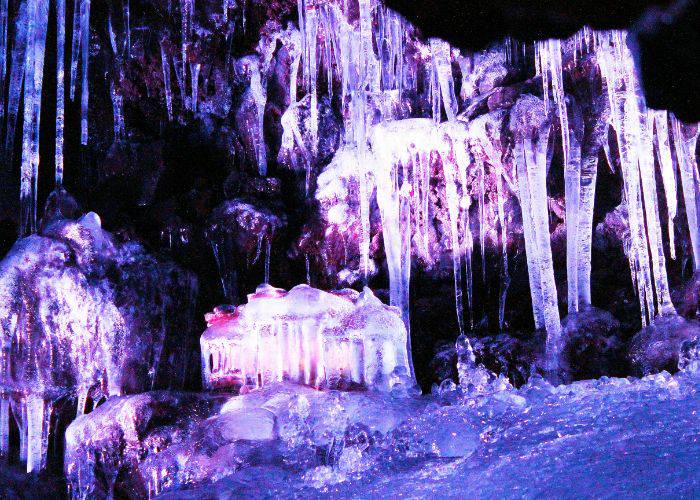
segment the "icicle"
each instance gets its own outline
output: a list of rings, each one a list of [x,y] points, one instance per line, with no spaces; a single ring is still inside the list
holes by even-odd
[[[9,396],[5,394],[0,394],[0,461],[7,458],[9,454],[9,440],[10,414]]]
[[[123,140],[125,135],[125,126],[123,112],[123,98],[116,90],[114,81],[110,81],[110,93],[113,109],[113,117],[114,139],[116,141]]]
[[[271,249],[271,243],[269,237],[266,241],[266,248],[264,268],[264,284],[268,284],[270,280],[270,271]]]
[[[499,330],[503,331],[505,320],[505,306],[510,280],[508,264],[507,241],[507,229],[505,213],[505,199],[504,195],[505,189],[502,168],[500,163],[496,166],[497,184],[496,182],[497,194],[497,203],[499,227],[500,243],[502,261],[500,273],[499,313]]]
[[[201,63],[194,63],[190,62],[191,86],[191,110],[196,113],[197,112],[198,104],[199,78],[201,67]]]
[[[443,132],[436,132],[439,136],[436,140],[436,145],[442,149],[441,154],[441,160],[445,182],[445,188],[447,205],[450,225],[450,236],[453,267],[454,287],[459,335],[464,335],[464,324],[462,306],[462,276],[461,253],[462,246],[460,243],[458,228],[459,214],[459,203],[454,173],[457,169],[454,147],[449,133]]]
[[[26,405],[27,409],[27,473],[37,472],[45,466],[48,443],[48,434],[50,418],[50,412],[48,406],[42,396],[32,394],[27,397]]]
[[[452,73],[450,49],[449,44],[441,40],[433,38],[430,42],[432,57],[434,96],[433,110],[434,114],[433,117],[436,122],[440,121],[441,108],[439,103],[442,102],[447,116],[448,121],[455,121],[458,110],[458,105],[454,89],[454,81]],[[439,93],[441,99],[437,98]]]
[[[567,281],[568,313],[576,313],[579,309],[579,299],[580,295],[579,286],[580,282],[578,274],[581,260],[588,256],[583,255],[579,230],[582,225],[580,220],[581,198],[582,191],[581,182],[581,148],[572,130],[569,143],[564,172],[565,182],[566,235],[567,249]],[[567,129],[565,135],[570,135]]]
[[[550,129],[549,123],[545,121],[541,123],[539,129],[523,132],[519,130],[518,120],[529,119],[528,107],[537,106],[536,98],[522,99],[515,105],[524,107],[521,113],[511,112],[511,126],[515,135],[515,157],[525,240],[532,300],[536,327],[541,328],[543,325],[547,332],[546,353],[548,370],[555,369],[558,363],[559,340],[561,331],[556,285],[554,277],[549,228],[546,180],[547,147]],[[527,127],[537,127],[528,123]]]
[[[485,202],[485,167],[483,161],[479,156],[476,161],[478,170],[478,204],[479,230],[479,241],[481,257],[482,277],[483,282],[486,283],[486,258],[485,243],[486,225]]]
[[[44,58],[48,16],[48,0],[32,0],[29,4],[29,25],[27,37],[28,43],[25,58],[25,79],[23,141],[20,195],[20,234],[24,236],[36,232],[37,204],[37,186],[39,162],[39,139]]]
[[[652,132],[647,122],[647,111],[635,71],[634,61],[626,43],[626,35],[622,32],[615,31],[598,34],[599,46],[597,57],[608,91],[614,127],[617,137],[624,182],[630,230],[630,246],[628,254],[639,296],[642,324],[652,321],[656,314],[670,314],[674,311],[669,292],[661,234],[653,164],[653,141]]]
[[[168,57],[164,46],[161,41],[161,57],[163,77],[167,112],[169,121],[173,121],[172,93],[171,87],[171,83],[170,66]]]
[[[18,121],[19,107],[22,91],[22,84],[25,74],[25,55],[28,43],[28,35],[29,17],[28,6],[29,2],[20,2],[18,13],[16,17],[14,44],[12,52],[12,56],[8,96],[7,127],[5,149],[7,160],[7,165],[11,165],[14,151],[15,136],[15,132]]]
[[[81,0],[81,47],[82,57],[81,66],[82,78],[81,101],[81,145],[88,145],[88,104],[89,100],[88,77],[89,50],[90,44],[90,28],[89,24],[90,14],[90,0]]]
[[[78,388],[77,410],[76,411],[78,416],[84,415],[86,411],[87,400],[89,393],[88,389],[84,388]]]
[[[306,32],[307,38],[306,45],[308,52],[308,57],[309,79],[308,90],[311,99],[310,106],[310,125],[311,147],[313,152],[317,152],[318,140],[318,92],[317,88],[318,72],[317,49],[318,18],[315,6],[311,6],[307,5],[306,18]]]
[[[592,251],[593,223],[595,191],[597,176],[599,147],[588,147],[582,151],[581,168],[579,182],[580,187],[578,221],[578,267],[577,271],[578,285],[579,306],[591,306],[591,273]],[[599,132],[604,135],[607,145],[607,127]]]
[[[252,65],[251,72],[250,90],[256,107],[256,119],[254,135],[254,145],[258,167],[259,175],[264,177],[267,173],[267,156],[266,145],[264,135],[264,117],[267,98],[266,90],[263,86],[261,72],[260,68],[257,63]]]
[[[297,102],[298,88],[297,82],[303,47],[303,39],[299,31],[293,29],[290,34],[290,45],[289,50],[292,61],[290,68],[290,83],[289,90],[290,106],[294,105]]]
[[[690,235],[693,257],[694,271],[700,269],[700,229],[698,215],[698,183],[696,151],[697,143],[697,133],[686,137],[682,123],[672,114],[670,116],[674,142],[679,169],[687,219]]]
[[[55,183],[57,188],[61,187],[63,182],[63,171],[64,165],[63,154],[65,111],[65,86],[64,82],[65,74],[64,66],[65,62],[65,22],[66,0],[56,0],[57,51],[56,59],[57,63],[56,73],[57,77],[56,106],[56,132],[55,155]]]
[[[72,31],[71,58],[70,89],[70,99],[75,100],[75,93],[77,77],[80,45],[81,41],[81,31],[80,27],[81,19],[81,12],[83,9],[83,0],[74,0],[73,24]]]
[[[6,75],[7,59],[8,37],[9,9],[8,0],[0,0],[0,124],[4,116],[5,108],[5,97]]]
[[[130,0],[124,0],[123,12],[124,22],[125,38],[124,42],[125,46],[125,56],[127,60],[130,59],[131,53],[131,40],[130,17]]]
[[[677,188],[674,165],[671,151],[668,126],[668,113],[665,111],[653,111],[653,121],[655,125],[657,149],[656,149],[666,201],[667,210],[669,245],[671,258],[675,259],[675,251],[674,222],[677,212]],[[650,127],[652,121],[650,116]]]

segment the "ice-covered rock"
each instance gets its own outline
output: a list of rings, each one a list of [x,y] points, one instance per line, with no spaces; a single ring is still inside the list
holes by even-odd
[[[189,330],[193,317],[193,299],[197,286],[195,277],[171,264],[160,264],[135,242],[119,243],[102,228],[97,214],[89,213],[77,221],[62,219],[49,224],[41,233],[19,240],[0,265],[0,454],[16,453],[9,449],[9,419],[14,418],[20,434],[19,457],[31,472],[45,465],[53,403],[61,398],[78,398],[78,414],[83,412],[89,399],[96,401],[107,396],[139,392],[157,387],[178,387],[184,383],[194,344]]]
[[[197,394],[161,391],[110,399],[94,411],[75,420],[66,432],[65,474],[74,498],[117,496],[136,498],[205,485],[239,473],[250,467],[267,467],[287,464],[295,468],[316,470],[322,466],[345,477],[374,465],[373,448],[378,447],[380,438],[391,433],[414,412],[426,406],[420,399],[397,399],[388,394],[373,392],[327,392],[292,384],[274,384],[241,396],[221,394]],[[452,452],[464,441],[461,437],[452,444]]]
[[[700,337],[700,322],[693,320],[687,320],[679,316],[659,317],[654,323],[644,328],[631,339],[628,349],[628,356],[633,370],[638,374],[644,375],[657,373],[663,370],[674,372],[679,369],[679,356],[683,343]]]
[[[220,307],[207,316],[208,328],[201,337],[203,377],[206,386],[211,388],[258,387],[284,380],[288,380],[316,387],[355,384],[383,390],[390,390],[397,382],[395,374],[409,367],[406,330],[397,311],[378,300],[367,287],[361,294],[349,289],[329,293],[304,285],[298,285],[288,292],[268,285],[261,285],[254,294],[248,295],[248,303],[235,308]]]

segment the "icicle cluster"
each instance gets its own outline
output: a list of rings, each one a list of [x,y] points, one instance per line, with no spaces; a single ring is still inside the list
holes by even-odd
[[[393,374],[406,372],[409,359],[406,349],[406,331],[396,310],[381,303],[367,287],[361,294],[351,290],[329,293],[303,285],[296,286],[288,292],[266,285],[260,285],[254,294],[248,295],[248,303],[233,309],[220,308],[207,315],[208,328],[201,337],[203,377],[207,387],[259,387],[284,380],[314,386],[336,387],[352,383],[380,390],[390,390],[397,381]]]

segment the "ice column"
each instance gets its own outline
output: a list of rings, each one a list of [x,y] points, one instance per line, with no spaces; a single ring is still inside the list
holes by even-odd
[[[547,332],[547,369],[555,369],[557,365],[561,328],[550,241],[547,192],[546,185],[547,163],[547,148],[550,130],[550,125],[540,100],[532,96],[526,96],[517,102],[511,114],[511,126],[515,141],[515,158],[528,265],[528,269],[536,328],[545,328]]]

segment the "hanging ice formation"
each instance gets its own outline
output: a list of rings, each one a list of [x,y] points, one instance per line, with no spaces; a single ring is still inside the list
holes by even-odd
[[[689,127],[685,127],[672,113],[669,117],[671,122],[676,155],[681,182],[692,248],[694,271],[700,269],[700,221],[698,217],[699,203],[698,191],[700,187],[700,177],[698,173],[698,168],[696,152],[698,137],[700,129],[697,125],[694,131]]]
[[[163,77],[165,98],[168,120],[172,122],[173,118],[172,93],[171,80],[170,63],[163,42],[161,42],[161,61]]]
[[[57,76],[56,99],[56,133],[55,156],[55,182],[57,188],[61,187],[63,180],[63,152],[65,113],[65,70],[64,66],[65,62],[65,38],[66,34],[65,25],[66,0],[56,0],[56,27],[57,33],[56,72]]]
[[[635,70],[633,57],[628,47],[626,33],[619,31],[596,33],[597,57],[607,89],[611,109],[612,123],[617,139],[624,184],[624,190],[630,233],[630,241],[627,253],[640,302],[641,318],[644,325],[652,322],[655,316],[674,313],[675,309],[671,301],[663,248],[654,170],[653,129]]]
[[[28,3],[29,24],[27,34],[27,46],[24,63],[25,82],[24,89],[24,112],[20,193],[20,234],[25,235],[35,232],[37,219],[37,187],[39,163],[39,139],[44,58],[48,17],[48,0],[33,0]]]
[[[431,101],[432,99],[433,118],[438,124],[441,120],[442,107],[444,108],[448,121],[455,121],[458,109],[458,103],[455,94],[454,85],[454,81],[452,73],[450,47],[448,43],[438,39],[432,38],[430,43],[432,58]]]
[[[547,149],[551,125],[543,103],[536,97],[525,95],[520,98],[511,111],[510,126],[515,142],[514,153],[526,248],[526,253],[535,327],[546,329],[547,335],[546,345],[548,368],[556,368],[561,328],[550,241],[547,191],[546,186],[547,164]]]

